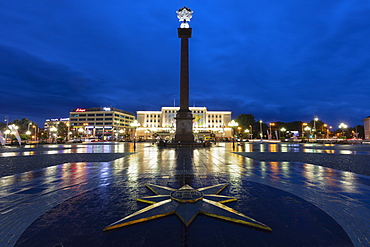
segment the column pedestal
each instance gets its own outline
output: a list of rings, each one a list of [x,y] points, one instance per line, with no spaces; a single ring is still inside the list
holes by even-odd
[[[192,124],[193,119],[191,111],[183,111],[179,110],[177,113],[176,118],[176,130],[175,141],[178,142],[194,142],[194,136],[192,131],[193,123]]]

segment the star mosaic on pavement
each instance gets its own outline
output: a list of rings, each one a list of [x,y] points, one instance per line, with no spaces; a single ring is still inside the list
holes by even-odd
[[[235,201],[238,200],[233,197],[218,195],[229,184],[225,183],[212,186],[195,189],[188,185],[183,186],[179,189],[175,189],[167,187],[150,184],[145,184],[146,187],[157,195],[149,196],[137,199],[137,201],[147,203],[151,205],[121,219],[104,228],[104,231],[111,230],[134,224],[151,220],[169,215],[176,214],[181,221],[187,226],[189,226],[199,214],[200,214],[252,227],[272,232],[272,229],[266,225],[243,214],[231,208],[224,205],[224,203]]]

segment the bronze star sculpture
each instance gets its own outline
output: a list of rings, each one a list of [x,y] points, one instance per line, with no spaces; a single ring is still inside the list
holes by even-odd
[[[152,204],[145,208],[125,217],[118,221],[113,223],[109,226],[105,227],[103,231],[107,231],[142,222],[162,217],[173,214],[176,214],[185,225],[188,226],[194,221],[198,214],[204,214],[204,215],[237,223],[264,230],[271,232],[273,230],[264,224],[253,219],[231,208],[224,205],[224,203],[235,201],[238,199],[232,197],[217,195],[229,184],[220,184],[212,186],[195,189],[188,185],[183,186],[179,189],[175,189],[167,187],[150,184],[146,184],[145,186],[155,193],[155,196],[150,196],[137,199],[137,201]]]

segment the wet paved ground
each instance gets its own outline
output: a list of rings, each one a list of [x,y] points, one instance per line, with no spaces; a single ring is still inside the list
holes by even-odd
[[[138,143],[135,154],[132,143],[76,145],[15,148],[0,148],[1,174],[17,174],[0,177],[0,246],[55,246],[59,244],[66,246],[343,246],[370,246],[370,177],[362,174],[368,174],[370,163],[370,146],[341,146],[270,144],[242,144],[233,151],[231,143],[221,143],[210,148],[188,149],[160,149],[147,143]],[[218,184],[228,182],[230,186],[221,194],[235,197],[239,200],[226,205],[262,222],[274,230],[271,234],[200,215],[189,227],[185,227],[175,215],[109,232],[102,232],[103,227],[147,206],[135,201],[140,197],[152,195],[145,187],[145,182],[175,188],[188,184],[195,188]],[[295,161],[311,161],[319,166]],[[332,168],[356,171],[357,173],[337,170]]]

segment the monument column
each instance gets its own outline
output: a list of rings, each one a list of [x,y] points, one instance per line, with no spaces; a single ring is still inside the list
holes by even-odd
[[[176,130],[175,141],[180,142],[194,142],[193,127],[193,119],[191,111],[189,109],[189,63],[188,42],[190,37],[191,39],[192,30],[187,22],[192,18],[192,12],[189,8],[183,7],[176,12],[178,15],[179,21],[182,22],[180,28],[178,28],[178,36],[181,40],[181,46],[180,69],[180,109],[176,115]]]

